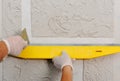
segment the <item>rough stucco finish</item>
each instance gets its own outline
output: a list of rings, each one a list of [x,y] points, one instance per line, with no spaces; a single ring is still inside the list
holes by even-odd
[[[102,57],[90,60],[88,60],[84,61],[84,81],[114,81],[113,78],[113,72],[114,74],[113,69],[113,56],[105,56],[107,57]]]
[[[0,39],[1,41],[2,33],[2,0],[0,0]]]
[[[60,81],[61,77],[61,71],[56,68],[55,67],[52,62],[50,62],[46,60],[24,60],[16,58],[10,57],[9,57],[4,61],[3,66],[4,67],[3,70],[4,72],[3,73],[4,77],[3,75],[3,81]],[[73,66],[75,66],[73,75],[74,75],[73,77],[75,81],[77,80],[82,81],[82,79],[81,76],[82,78],[81,72],[84,70],[80,68],[83,67],[81,62],[83,61],[74,61],[73,64]]]
[[[3,77],[3,81],[60,81],[61,75],[61,71],[55,68],[52,63],[50,63],[45,60],[24,60],[11,57],[9,57],[4,61],[3,62],[3,70],[2,68],[3,75],[2,73]],[[4,13],[3,18],[3,37],[5,37],[18,34],[21,28],[21,13],[20,2],[22,1],[18,0],[13,0],[7,1],[9,0],[4,0],[3,3],[4,10],[3,13]],[[82,61],[76,61],[72,64],[77,67],[75,67],[74,76],[74,80],[78,80],[82,81],[82,80],[81,76],[82,78],[83,65]]]
[[[120,81],[120,53],[117,53],[117,54],[109,56],[102,57],[90,60],[88,60],[84,61],[84,74],[83,78],[84,76],[84,81]]]
[[[3,81],[49,81],[50,76],[49,72],[49,68],[47,62],[48,61],[42,60],[22,60],[10,57],[8,57],[5,61],[3,65],[4,67],[4,74]]]
[[[24,60],[11,57],[8,57],[3,63],[3,81],[58,81],[60,80],[61,72],[53,66],[53,64],[44,60]],[[82,78],[83,76],[84,80],[85,81],[116,81],[115,79],[113,80],[113,74],[116,74],[115,72],[120,69],[118,69],[113,73],[113,56],[106,56],[108,57],[103,57],[84,61],[84,70],[82,69],[83,65],[82,61],[75,61],[73,64],[75,68],[74,69],[74,81],[83,81]],[[4,37],[17,34],[19,33],[21,26],[21,14],[20,4],[21,0],[3,0],[3,5],[4,3],[3,10],[4,8],[3,22],[3,37]],[[79,36],[82,37],[110,37],[112,36],[111,29],[112,21],[111,18],[112,13],[111,12],[111,7],[109,7],[111,5],[112,1],[113,0],[101,0],[103,1],[91,0],[93,1],[97,1],[101,6],[105,1],[105,5],[107,2],[111,2],[107,4],[105,8],[109,9],[111,14],[107,16],[106,20],[107,19],[111,21],[106,21],[108,20],[104,21],[107,22],[107,27],[109,23],[110,30],[106,30],[109,32],[100,32],[95,36],[92,34],[85,31],[89,31],[89,28],[88,29],[88,30],[82,31],[79,33],[84,32]],[[57,20],[60,19],[57,23],[64,23],[65,21],[64,27],[68,27],[69,22],[67,22],[67,16],[63,14],[63,16],[57,17],[52,17],[52,22],[51,20],[49,24],[54,23],[52,24],[54,27],[56,23],[57,22],[53,23],[53,19],[54,20],[57,18]],[[39,13],[37,8],[35,8],[36,12],[32,13],[35,14],[37,14],[34,18],[32,26],[34,27],[32,31],[36,31],[37,27],[41,26],[42,28],[45,28],[40,25],[38,18],[38,13]],[[71,36],[70,32],[67,29],[67,34],[63,35],[64,34],[59,34],[62,32],[60,31],[57,32],[61,32],[59,33],[51,32],[49,33],[53,33],[54,34],[49,36],[62,36],[66,37],[66,35]],[[78,14],[76,19],[76,14],[75,16],[75,20],[80,20],[78,19],[80,18],[84,18],[82,19],[88,22],[90,20],[86,20],[91,18],[90,14],[89,16],[86,10],[87,17],[78,17],[79,16]],[[44,32],[44,29],[43,30],[39,32],[36,33],[40,33],[41,32],[46,36],[47,35],[48,37],[48,33],[43,33]],[[81,4],[86,4],[83,2],[91,1],[89,0],[80,0],[80,1],[84,3]],[[104,27],[103,27],[99,29],[102,30],[100,29],[104,30]],[[99,9],[101,9],[101,11],[103,11],[102,9],[105,7]],[[72,28],[74,28],[75,27],[69,26]],[[74,34],[74,38],[76,35],[77,34]],[[70,20],[71,19],[71,15],[70,18],[68,17]],[[64,20],[64,22],[62,22],[60,21]],[[71,21],[70,22],[74,22],[74,21],[69,20]],[[37,0],[35,1],[35,5],[36,3]],[[74,1],[78,1],[79,0],[74,0]],[[73,26],[75,24],[73,23],[72,23]],[[91,28],[90,30],[93,29],[95,28]],[[83,72],[83,75],[80,74]],[[103,16],[103,20],[105,16]],[[110,16],[110,19],[108,17],[109,16]],[[74,23],[79,23],[77,22],[79,21],[76,22]],[[34,35],[36,36],[35,32]],[[69,1],[71,2],[73,0]],[[99,22],[98,20],[97,24]],[[39,23],[39,24],[37,24],[35,23]],[[49,29],[45,29],[46,30],[48,30]],[[94,32],[92,31],[91,31],[89,32]],[[34,4],[33,7],[35,6]],[[41,12],[40,15],[41,17]],[[59,3],[60,0],[58,2]],[[67,1],[69,0],[65,0]],[[72,5],[71,3],[70,5]],[[109,6],[107,6],[108,4]],[[44,14],[43,12],[42,14]],[[57,29],[59,29],[58,27]],[[53,28],[52,30],[54,30]],[[116,68],[115,66],[114,68]],[[61,0],[62,1],[64,0]],[[53,2],[54,4],[54,1]],[[59,12],[58,13],[59,15]],[[101,21],[102,23],[102,20]],[[56,28],[55,29],[56,31]],[[119,76],[119,73],[118,74]]]
[[[2,33],[1,31],[2,31],[1,27],[2,29],[2,0],[0,0],[0,39],[1,41]],[[0,61],[0,81],[2,81],[2,63]]]
[[[113,81],[120,81],[120,53],[116,53],[118,54],[114,55],[113,60],[114,58],[113,63],[113,73],[114,71],[113,76]]]
[[[113,32],[113,0],[51,0],[32,0],[32,32],[33,36],[37,36],[40,37],[40,36],[44,37],[48,36],[46,37],[93,37],[91,38],[98,37],[112,37],[113,35],[114,34],[110,32]]]
[[[18,81],[19,78],[19,81],[48,81],[48,78],[46,77],[48,75],[47,72],[49,72],[48,69],[46,61],[42,60],[44,61],[29,61],[29,60],[27,61],[14,58],[8,57],[10,58],[8,58],[4,61],[3,62],[3,70],[2,68],[3,76],[3,81]],[[5,37],[18,34],[21,28],[21,7],[20,3],[21,5],[21,0],[3,0],[3,28],[2,26],[3,37]],[[44,75],[46,74],[46,76]]]
[[[21,28],[21,0],[3,0],[3,25],[2,29],[3,31],[2,30],[3,36],[4,37],[5,37],[18,34],[20,32]]]

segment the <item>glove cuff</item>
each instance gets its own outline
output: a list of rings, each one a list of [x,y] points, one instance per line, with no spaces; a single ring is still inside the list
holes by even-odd
[[[8,55],[10,52],[10,45],[8,41],[4,39],[1,41],[4,41],[8,49]]]
[[[71,67],[73,71],[73,67],[72,64],[64,64],[63,66],[62,64],[61,70],[62,70],[64,66],[69,66],[67,65],[71,66]]]

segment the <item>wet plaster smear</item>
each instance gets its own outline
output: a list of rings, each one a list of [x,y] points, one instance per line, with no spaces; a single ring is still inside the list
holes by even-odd
[[[113,9],[114,1],[112,0],[32,0],[32,35],[36,37],[82,37],[87,38],[85,37],[97,38],[101,37],[108,38],[112,38],[113,36]],[[2,71],[0,71],[0,75],[2,75],[2,81],[60,81],[61,76],[61,72],[57,69],[55,68],[51,62],[52,61],[42,60],[27,60],[15,58],[9,56],[5,61],[4,60],[0,66],[0,69],[2,69]],[[73,75],[73,77],[74,81],[120,81],[120,54],[115,55],[107,56],[89,60],[79,60],[73,61],[74,70]],[[3,2],[3,14],[2,25],[1,30],[2,28],[2,37],[6,37],[19,34],[21,27],[21,0],[2,0]]]

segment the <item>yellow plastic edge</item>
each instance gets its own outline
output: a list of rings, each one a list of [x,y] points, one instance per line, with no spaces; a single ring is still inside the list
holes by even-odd
[[[80,59],[89,59],[98,57],[103,56],[104,56],[117,53],[120,52],[120,46],[27,46],[21,53],[18,57],[28,59],[51,59],[57,56],[61,55],[62,50],[63,51],[66,51],[70,56],[71,58]]]

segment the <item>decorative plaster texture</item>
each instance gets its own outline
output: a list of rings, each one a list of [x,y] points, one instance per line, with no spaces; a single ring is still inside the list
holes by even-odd
[[[113,10],[112,8],[113,4],[112,0],[55,0],[32,0],[32,32],[33,36],[44,37],[93,37],[91,38],[98,37],[105,37],[105,38],[114,36],[113,35],[113,24],[112,20],[113,14]],[[2,68],[3,76],[3,81],[60,81],[61,73],[58,69],[55,68],[51,62],[44,60],[26,60],[10,57],[8,57],[3,63],[3,70]],[[90,60],[85,60],[84,63],[84,67],[81,60],[73,61],[74,71],[73,75],[74,81],[119,81],[119,79],[114,79],[116,78],[115,76],[113,80],[113,76],[120,75],[119,72],[118,64],[117,60],[115,60],[116,57],[119,59],[118,55],[117,57],[111,56],[105,56],[107,57],[103,57]],[[21,0],[3,0],[3,28],[2,26],[3,37],[14,35],[18,34],[21,28],[21,6],[20,4]],[[118,73],[116,75],[116,73],[118,69]],[[114,63],[116,63],[115,67]]]
[[[54,67],[53,65],[54,64],[46,60],[24,60],[16,58],[10,57],[9,57],[4,61],[3,65],[4,69],[3,67],[3,81],[60,81],[61,77],[61,71]],[[81,65],[84,63],[80,63],[83,61],[75,61],[74,63],[73,61],[73,66],[75,66],[75,68],[73,69],[75,69],[73,74],[74,74],[73,78],[75,79],[73,80],[78,80],[82,81],[82,79],[83,79],[81,74],[83,70],[84,69],[80,69],[84,66]]]
[[[0,41],[2,37],[2,0],[0,0]],[[2,81],[2,63],[0,61],[0,81]]]
[[[87,38],[85,37],[97,38],[102,37],[109,38],[113,36],[113,0],[51,0],[32,0],[32,34],[33,36],[42,37],[78,37]]]
[[[120,81],[120,53],[116,53],[118,54],[114,55],[113,60],[113,81]]]
[[[0,61],[0,81],[2,81],[2,75],[3,77],[2,72],[2,63]]]
[[[120,81],[120,53],[117,53],[117,54],[109,56],[102,57],[90,60],[88,60],[84,61],[84,77],[83,75],[84,79],[83,81]]]
[[[0,0],[0,40],[2,36],[2,0]]]
[[[3,81],[49,81],[50,77],[49,68],[46,60],[22,60],[17,58],[9,57],[4,61],[3,67],[4,67],[3,71],[4,69],[3,76],[4,74],[3,78]]]
[[[5,37],[18,34],[20,32],[21,28],[21,0],[3,0],[3,26],[2,31],[3,29],[2,34],[3,32],[3,37]]]
[[[35,60],[36,61],[32,60],[23,60],[15,58],[9,57],[4,61],[3,62],[3,70],[2,68],[3,76],[2,74],[3,78],[3,81],[49,81],[49,77],[47,77],[48,73],[47,73],[49,69],[47,66],[47,62],[43,60],[39,61]],[[21,28],[21,0],[3,0],[3,28],[2,26],[3,37],[5,37],[13,35],[19,34],[19,32]]]
[[[24,60],[11,57],[9,57],[4,61],[3,62],[3,66],[2,73],[3,71],[2,77],[3,75],[3,81],[60,81],[61,75],[61,71],[55,68],[52,63],[48,62],[45,60]],[[13,0],[7,1],[9,0],[4,0],[3,3],[3,10],[4,8],[3,14],[4,12],[3,19],[3,26],[4,26],[2,30],[3,30],[3,35],[4,33],[3,37],[14,35],[18,34],[21,28],[21,11],[20,4],[21,0]],[[75,67],[74,76],[74,80],[78,80],[82,81],[83,77],[82,79],[83,69],[83,62],[81,61],[76,61],[73,63]]]
[[[113,78],[113,72],[114,74],[113,69],[113,56],[105,56],[107,57],[102,57],[90,60],[88,60],[84,61],[84,81],[114,81]]]

